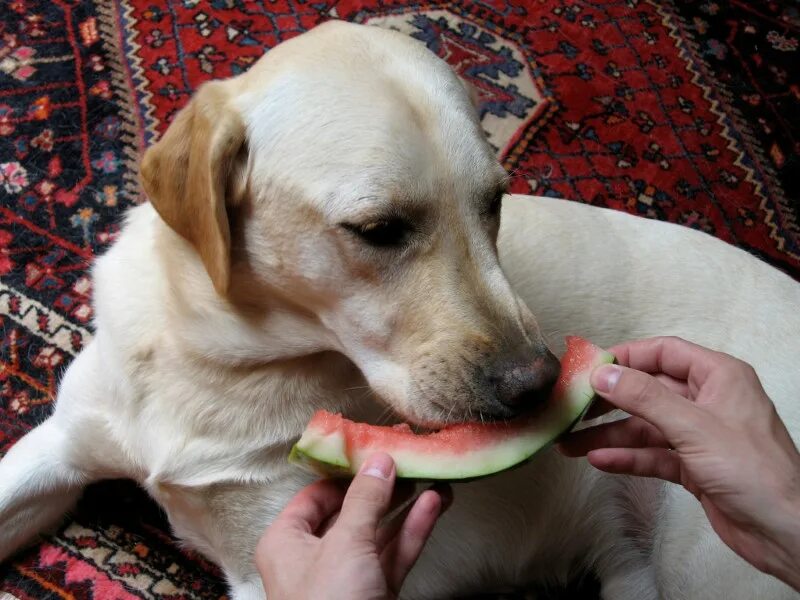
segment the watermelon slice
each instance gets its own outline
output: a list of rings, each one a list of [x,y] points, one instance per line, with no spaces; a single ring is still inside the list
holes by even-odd
[[[530,415],[509,421],[488,423],[461,423],[446,427],[435,433],[415,434],[407,424],[392,426],[375,426],[351,421],[339,415],[320,410],[312,418],[301,438],[292,449],[289,460],[326,476],[350,476],[356,472],[369,455],[376,452],[386,452],[394,458],[398,477],[425,480],[461,480],[478,478],[510,468],[530,458],[572,427],[582,418],[595,396],[589,381],[592,370],[599,365],[615,362],[613,355],[578,337],[571,336],[566,339],[568,348],[561,360],[561,372],[550,398],[541,408]]]

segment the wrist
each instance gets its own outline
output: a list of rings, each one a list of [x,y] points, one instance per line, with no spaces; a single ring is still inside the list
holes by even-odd
[[[771,536],[777,550],[774,563],[771,567],[770,573],[796,589],[800,592],[800,494],[792,494],[784,499],[778,512],[781,514],[780,526],[773,531]]]

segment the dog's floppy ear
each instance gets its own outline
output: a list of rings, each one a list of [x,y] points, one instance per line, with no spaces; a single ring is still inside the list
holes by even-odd
[[[230,282],[230,233],[227,207],[239,201],[232,189],[232,177],[240,178],[242,174],[237,164],[245,143],[245,127],[238,113],[227,104],[230,94],[227,82],[208,82],[201,87],[187,106],[180,111],[161,139],[145,153],[141,166],[141,179],[143,187],[155,209],[169,226],[192,244],[200,256],[217,292],[225,296]]]

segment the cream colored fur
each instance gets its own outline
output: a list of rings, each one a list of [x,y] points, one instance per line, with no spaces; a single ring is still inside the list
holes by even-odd
[[[500,270],[495,249],[496,224],[479,213],[503,178],[480,131],[465,91],[443,63],[399,34],[338,23],[322,27],[272,51],[247,74],[201,92],[167,142],[145,159],[145,183],[155,202],[132,209],[118,241],[94,266],[97,335],[66,371],[53,416],[17,443],[0,463],[0,560],[58,521],[90,481],[119,476],[136,479],[167,511],[176,535],[223,567],[235,600],[264,598],[252,559],[257,538],[286,501],[309,477],[286,464],[286,453],[315,409],[341,410],[362,418],[376,417],[387,405],[411,420],[424,423],[467,418],[484,409],[481,390],[470,385],[470,364],[520,348],[542,357],[545,337],[558,355],[563,334],[576,333],[605,346],[636,337],[674,334],[736,355],[754,364],[796,441],[800,435],[799,284],[747,254],[697,231],[565,201],[530,197],[506,197],[499,235]],[[609,476],[549,451],[519,470],[455,487],[455,499],[403,590],[408,598],[435,598],[569,577],[586,570],[597,571],[605,600],[795,598],[788,588],[748,566],[716,539],[694,498],[675,486],[648,480]],[[418,216],[420,232],[412,251],[382,254],[364,248],[338,223],[376,218],[399,207]],[[205,159],[203,140],[225,168]],[[421,367],[440,364],[434,377]],[[191,137],[198,126],[210,135]]]

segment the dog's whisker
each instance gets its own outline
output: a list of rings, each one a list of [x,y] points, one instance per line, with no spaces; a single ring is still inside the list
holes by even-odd
[[[543,336],[547,344],[550,345],[554,342],[552,341],[563,335],[563,330],[558,329],[546,332],[543,332]]]
[[[367,387],[359,397],[358,395],[357,401],[359,402],[363,400],[372,396],[372,392],[371,388]]]
[[[391,405],[387,405],[384,410],[378,418],[376,422],[379,425],[388,424],[390,420],[398,420],[402,421],[404,420],[402,416]]]
[[[450,419],[455,408],[455,404],[453,403],[452,403],[448,412],[444,420],[445,424],[448,424],[450,421]]]
[[[356,386],[345,388],[341,391],[350,391],[361,390],[365,389],[370,390],[370,386],[366,385],[362,386]]]

